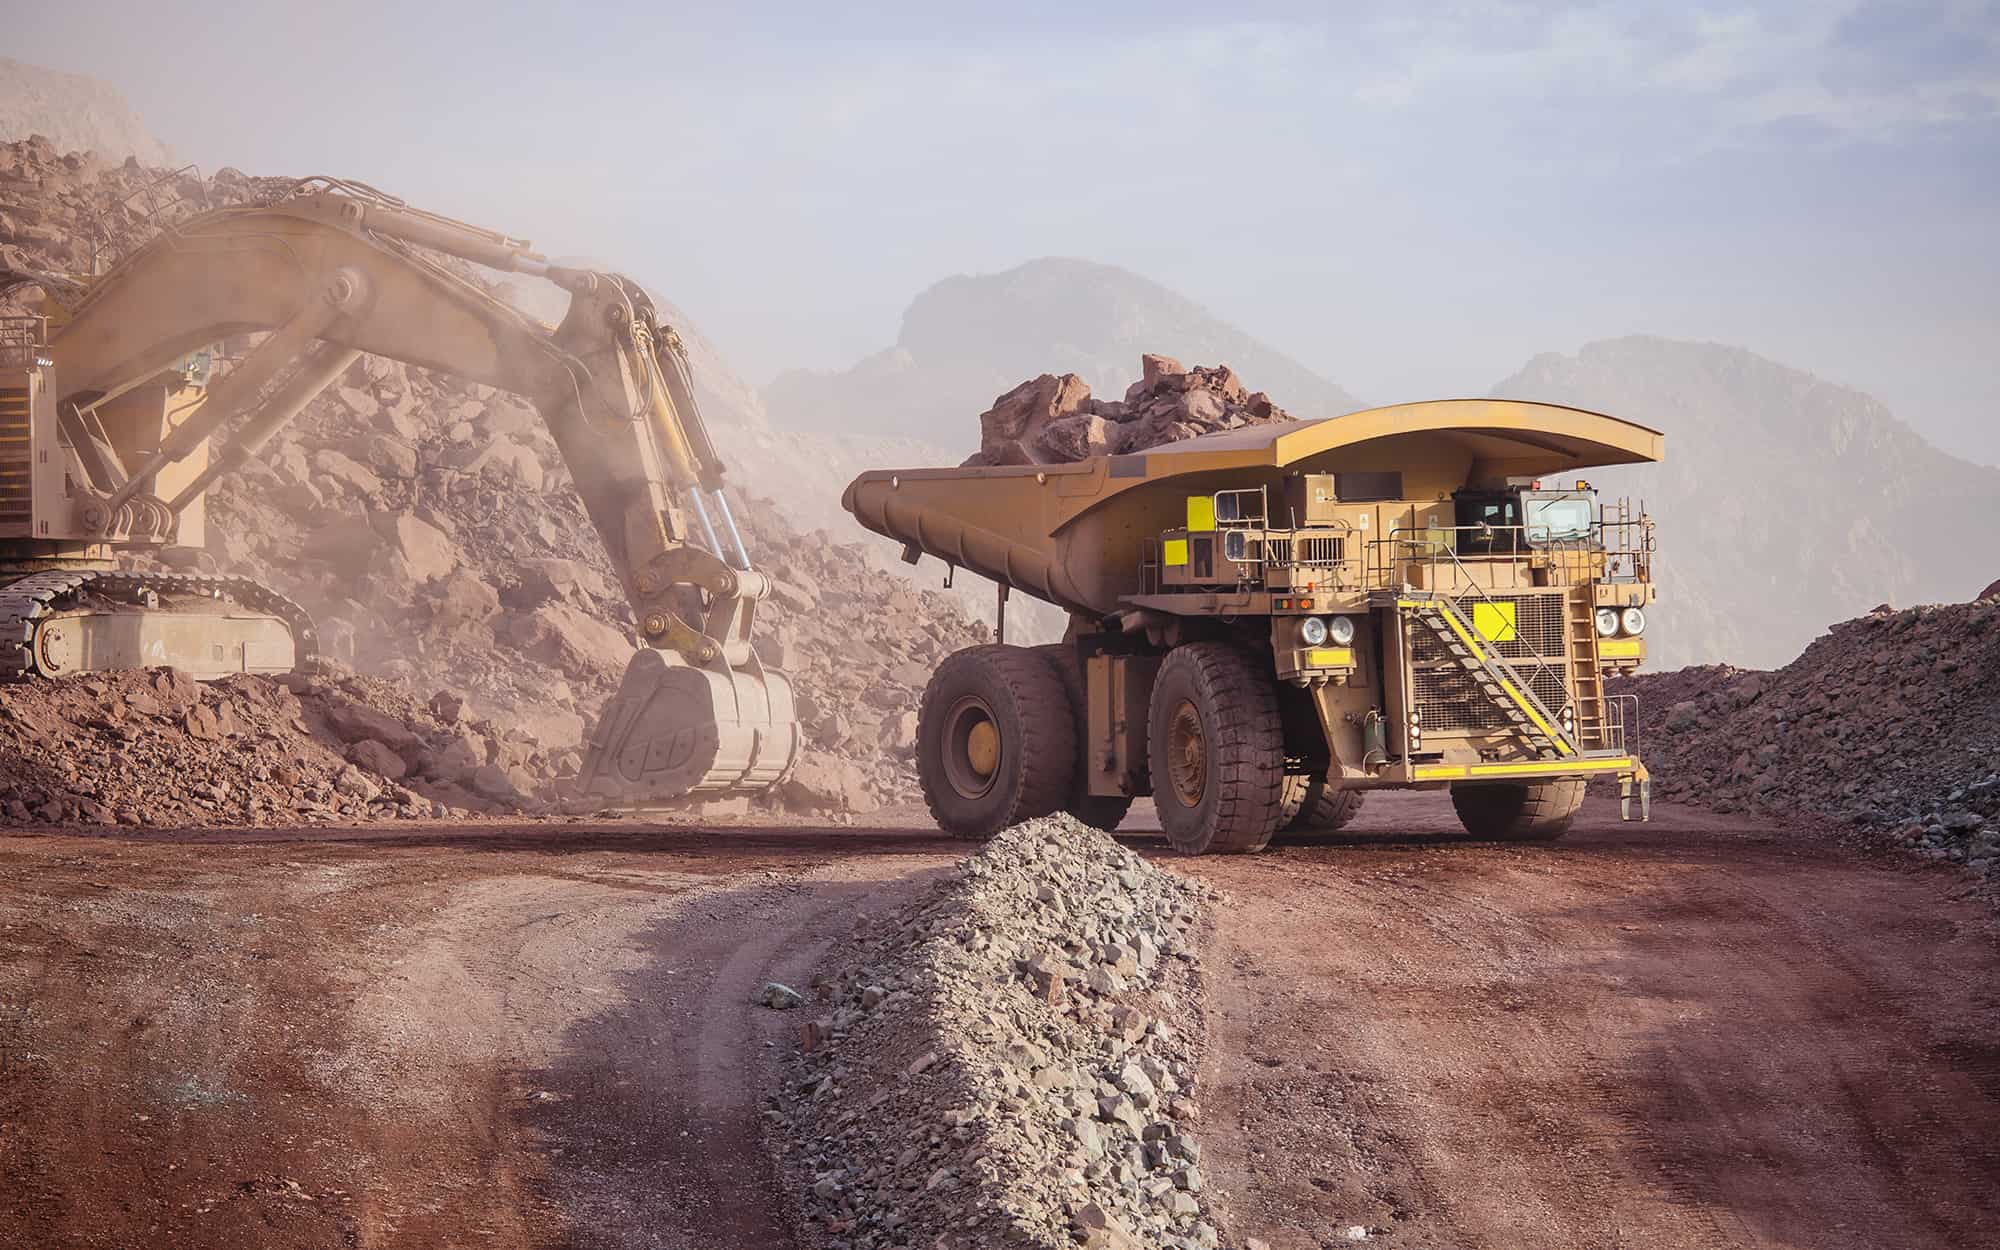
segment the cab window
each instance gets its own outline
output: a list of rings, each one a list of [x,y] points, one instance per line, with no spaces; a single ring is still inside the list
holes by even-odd
[[[1521,523],[1520,498],[1516,493],[1481,493],[1460,493],[1455,498],[1456,532],[1456,550],[1463,555],[1487,555],[1517,550]]]
[[[1591,500],[1588,496],[1569,495],[1549,498],[1526,497],[1525,530],[1527,541],[1532,545],[1541,546],[1590,538],[1592,531],[1595,511]]]

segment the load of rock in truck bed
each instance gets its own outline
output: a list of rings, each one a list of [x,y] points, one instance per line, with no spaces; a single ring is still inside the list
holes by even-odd
[[[1186,367],[1168,356],[1150,354],[1142,357],[1142,378],[1128,388],[1122,401],[1093,399],[1088,385],[1077,374],[1044,374],[1001,395],[981,417],[982,449],[963,463],[968,466],[1068,463],[1099,455],[1127,453],[1224,430],[1294,420],[1264,393],[1249,391],[1228,365]]]

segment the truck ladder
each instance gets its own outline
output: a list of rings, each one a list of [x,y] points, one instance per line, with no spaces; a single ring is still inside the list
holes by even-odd
[[[1580,757],[1584,752],[1578,741],[1562,727],[1560,718],[1549,710],[1518,671],[1489,645],[1482,645],[1478,632],[1451,599],[1439,593],[1406,589],[1389,596],[1395,607],[1429,630],[1444,650],[1468,675],[1523,739],[1545,758]]]
[[[1624,745],[1612,742],[1604,693],[1598,634],[1595,625],[1595,603],[1587,586],[1573,587],[1565,592],[1569,649],[1570,693],[1579,738],[1597,749],[1611,749]]]

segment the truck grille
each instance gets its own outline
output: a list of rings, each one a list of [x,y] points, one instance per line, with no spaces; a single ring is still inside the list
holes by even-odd
[[[1338,566],[1345,560],[1345,539],[1339,535],[1267,535],[1247,540],[1247,559],[1251,562],[1283,567],[1302,565]]]

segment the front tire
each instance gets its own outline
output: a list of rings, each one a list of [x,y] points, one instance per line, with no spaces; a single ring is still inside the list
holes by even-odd
[[[1582,804],[1587,782],[1581,778],[1538,783],[1502,783],[1456,784],[1451,787],[1452,802],[1464,829],[1475,837],[1511,841],[1552,841],[1565,834]]]
[[[1024,820],[1054,813],[1069,799],[1077,752],[1073,718],[1060,680],[1044,660],[1025,648],[990,645],[964,649],[945,658],[928,684],[919,709],[917,756],[921,784],[929,809],[941,828],[956,837],[983,839]]]
[[[1266,847],[1276,829],[1281,811],[1284,760],[1281,716],[1271,674],[1241,649],[1223,642],[1200,642],[1176,648],[1163,660],[1154,685],[1149,720],[1148,752],[1156,806],[1162,827],[1175,849],[1185,854],[1253,852]]]

